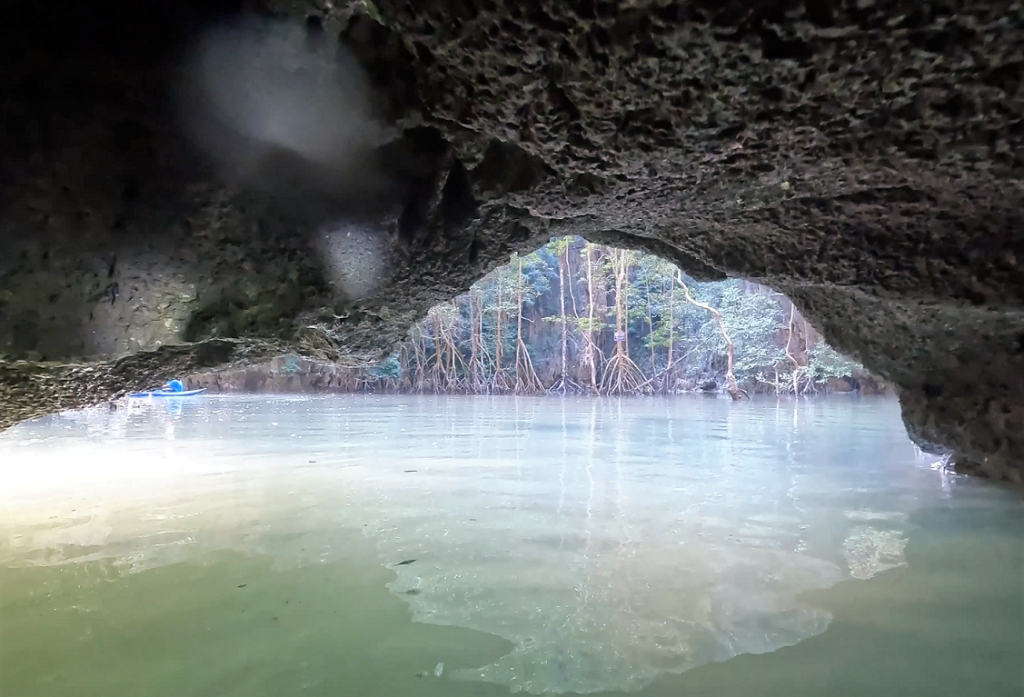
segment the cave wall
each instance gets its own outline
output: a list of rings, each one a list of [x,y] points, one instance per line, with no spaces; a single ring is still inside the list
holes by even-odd
[[[922,444],[950,449],[969,472],[1020,480],[1024,467],[1024,301],[1022,182],[1024,115],[1024,7],[1019,2],[771,1],[758,2],[467,0],[344,2],[160,2],[138,3],[5,3],[0,8],[0,333],[0,425],[122,394],[172,375],[298,351],[311,357],[360,363],[384,353],[432,304],[461,292],[515,249],[527,251],[563,233],[661,254],[701,279],[740,275],[786,292],[832,344],[899,386],[908,429]],[[203,31],[242,17],[288,20],[295,52],[357,63],[379,133],[355,169],[326,166],[314,154],[279,148],[232,177],[190,132],[188,55]],[[252,142],[223,136],[232,154],[253,152]],[[296,81],[310,73],[300,60]]]

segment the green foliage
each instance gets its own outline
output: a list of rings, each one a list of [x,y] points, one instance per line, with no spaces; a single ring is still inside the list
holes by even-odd
[[[737,379],[742,380],[753,375],[760,368],[774,363],[770,335],[773,331],[775,311],[755,298],[749,298],[740,292],[738,282],[733,280],[713,283],[697,283],[688,279],[687,284],[694,300],[717,309],[722,315],[724,325],[733,343],[736,363],[734,369]],[[686,301],[684,293],[681,289],[677,292],[679,304],[676,309],[676,322],[681,325],[685,348],[703,359],[689,362],[686,367],[686,373],[696,380],[717,365],[724,372],[727,345],[712,313]]]
[[[574,241],[572,237],[556,237],[551,239],[545,249],[555,258],[559,257],[567,251]]]
[[[785,360],[785,351],[776,341],[779,331],[784,327],[781,306],[766,292],[741,293],[738,280],[733,282],[724,295],[722,307],[723,321],[735,347],[735,373],[738,380],[745,380],[753,378],[766,369]]]
[[[524,305],[531,306],[542,296],[549,292],[552,288],[550,275],[553,270],[539,250],[523,258],[523,273],[522,288]],[[518,266],[518,256],[514,254],[509,266]],[[557,264],[553,269],[557,278]],[[557,287],[557,280],[554,286]]]
[[[402,378],[402,368],[397,353],[381,361],[368,371],[369,377],[374,380],[384,380],[389,379],[396,380]]]
[[[808,376],[817,381],[825,380],[829,378],[838,378],[847,377],[864,370],[862,366],[857,362],[844,356],[822,341],[808,352],[808,362],[806,369]]]

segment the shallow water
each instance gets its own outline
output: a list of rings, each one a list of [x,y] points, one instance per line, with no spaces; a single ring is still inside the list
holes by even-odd
[[[0,436],[0,696],[229,695],[490,696],[512,692],[669,695],[1021,695],[1024,691],[1024,507],[1018,492],[948,475],[907,440],[895,401],[846,399],[741,403],[701,398],[612,400],[378,396],[325,398],[205,397],[67,414],[19,426]]]

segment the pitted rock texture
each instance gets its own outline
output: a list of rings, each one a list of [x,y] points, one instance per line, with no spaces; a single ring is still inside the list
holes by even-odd
[[[182,358],[229,340],[229,363],[279,347],[322,358],[367,361],[385,352],[430,305],[458,293],[517,249],[527,251],[562,233],[659,253],[701,279],[740,275],[787,292],[831,342],[900,387],[907,428],[925,445],[950,449],[969,472],[1020,480],[1024,469],[1024,191],[1024,6],[1019,2],[906,2],[878,0],[765,0],[757,2],[641,0],[471,0],[373,1],[270,0],[230,3],[108,3],[102,8],[7,3],[2,11],[0,53],[0,250],[0,425],[142,388],[181,369]],[[282,187],[226,178],[188,137],[172,95],[181,94],[181,58],[207,26],[241,14],[294,22],[321,53],[341,45],[362,67],[382,129],[392,135],[372,153],[374,188],[336,179],[304,158],[281,152],[259,165]],[[340,231],[354,225],[377,241],[351,253],[375,255],[354,284],[339,278]]]

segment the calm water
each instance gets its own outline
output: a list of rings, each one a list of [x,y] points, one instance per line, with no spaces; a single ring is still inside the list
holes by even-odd
[[[739,404],[700,398],[617,401],[444,397],[203,398],[54,416],[0,434],[0,694],[4,697],[84,696],[476,696],[559,693],[808,697],[824,695],[1015,695],[1024,694],[1024,506],[1020,493],[950,476],[912,448],[893,401],[843,399]]]

